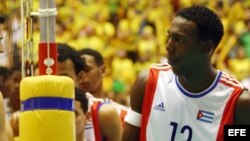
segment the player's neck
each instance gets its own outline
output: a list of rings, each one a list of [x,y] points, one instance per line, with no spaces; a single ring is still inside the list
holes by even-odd
[[[93,94],[95,97],[100,98],[105,98],[105,95],[102,88],[100,88],[96,90]]]
[[[77,141],[84,141],[84,131],[82,132],[78,134],[77,133],[76,140]]]
[[[193,73],[192,75],[186,76],[182,76],[178,77],[178,79],[180,83],[184,88],[190,92],[196,93],[201,92],[205,90],[210,86],[212,85],[216,78],[218,71],[211,68],[204,71],[199,71],[199,73]]]

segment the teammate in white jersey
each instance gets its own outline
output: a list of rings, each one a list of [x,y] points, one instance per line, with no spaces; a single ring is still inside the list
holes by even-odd
[[[107,98],[106,97],[103,88],[103,79],[105,72],[106,67],[102,56],[99,52],[93,49],[85,48],[79,51],[78,51],[81,57],[86,64],[86,68],[78,74],[77,82],[80,88],[84,91],[91,93],[92,95],[86,94],[89,99],[91,114],[92,119],[88,120],[87,125],[85,131],[85,136],[87,140],[92,141],[102,141],[106,140],[111,141],[117,141],[121,140],[123,120],[127,112],[128,108],[113,101]],[[95,138],[92,137],[94,133]]]
[[[131,90],[131,109],[125,118],[125,124],[123,136],[123,141],[178,141],[182,140],[193,141],[223,141],[223,129],[225,124],[250,124],[250,97],[249,92],[244,89],[243,85],[231,77],[216,69],[211,64],[211,58],[223,35],[223,26],[218,16],[211,10],[203,6],[192,6],[178,12],[174,18],[167,32],[168,38],[166,48],[167,52],[168,64],[152,65],[150,69],[139,74]]]
[[[79,139],[82,138],[79,136],[84,136],[86,141],[102,141],[106,140],[111,141],[117,141],[121,140],[122,130],[122,121],[120,118],[119,113],[125,113],[123,112],[118,112],[121,111],[113,107],[120,107],[118,106],[112,106],[116,103],[110,102],[107,103],[104,99],[94,97],[92,94],[86,93],[89,102],[88,109],[87,113],[83,116],[77,116],[77,121],[81,122],[81,121],[85,121],[85,116],[87,117],[86,122],[81,123],[86,123],[84,131],[81,125],[77,126],[78,133]],[[94,92],[103,92],[99,89],[101,85],[100,80],[102,70],[94,68],[93,64],[94,62],[91,63],[87,60],[83,61],[80,57],[78,53],[71,47],[66,44],[57,43],[58,51],[58,75],[62,75],[71,77],[75,82],[76,86],[82,83],[77,83],[77,75],[84,75],[84,77],[80,77],[80,81],[83,80],[86,84],[86,79],[90,78],[92,83],[91,84],[87,83],[87,87],[84,87],[83,91],[88,92],[95,94],[95,96],[100,97]],[[79,103],[75,106],[79,107]],[[80,132],[84,132],[84,135],[80,133]]]

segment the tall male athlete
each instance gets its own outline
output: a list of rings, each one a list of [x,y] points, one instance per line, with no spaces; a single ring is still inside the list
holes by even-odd
[[[168,60],[168,64],[164,64],[152,65],[149,71],[140,73],[131,90],[131,109],[125,119],[126,122],[123,137],[123,141],[191,141],[223,141],[223,127],[227,124],[250,124],[250,97],[249,92],[245,90],[242,84],[226,74],[214,68],[211,64],[211,58],[214,51],[221,40],[223,33],[223,26],[218,16],[211,10],[203,6],[191,6],[191,7],[183,9],[176,14],[168,30],[168,39],[166,47]]]

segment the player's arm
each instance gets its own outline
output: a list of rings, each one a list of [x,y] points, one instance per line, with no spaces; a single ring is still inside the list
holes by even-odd
[[[0,141],[8,141],[7,135],[6,132],[6,125],[5,114],[4,107],[3,98],[1,92],[0,93]]]
[[[236,104],[234,124],[250,124],[250,93],[248,91],[244,91],[239,97]]]
[[[14,135],[11,127],[9,122],[6,122],[6,132],[8,139],[8,141],[14,141]]]
[[[14,138],[15,137],[19,136],[19,118],[20,112],[18,111],[15,112],[11,114],[13,115],[11,115],[9,120],[9,124],[12,130],[13,134]]]
[[[122,139],[122,141],[139,141],[140,137],[140,127],[142,108],[143,101],[146,85],[148,74],[148,70],[144,71],[139,74],[132,87],[131,90],[130,100],[131,108],[127,115],[125,119],[125,124]]]
[[[122,132],[122,123],[120,119],[119,115],[115,108],[107,104],[105,104],[100,108],[98,113],[99,119],[100,128],[102,135],[104,135],[107,140],[108,141],[119,141],[121,140]]]

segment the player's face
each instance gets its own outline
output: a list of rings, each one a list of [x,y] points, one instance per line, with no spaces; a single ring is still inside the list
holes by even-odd
[[[2,77],[4,76],[0,76],[0,89],[4,97],[5,98],[9,96],[9,95],[13,90],[14,89],[13,84],[14,83],[12,79],[9,78],[11,77],[6,78],[6,79]]]
[[[199,62],[200,58],[199,57],[201,53],[200,54],[199,48],[203,42],[199,39],[198,35],[198,31],[196,28],[196,24],[181,17],[175,17],[169,28],[168,33],[168,39],[166,47],[167,53],[168,63],[172,66],[173,72],[177,75],[188,75],[192,70]]]
[[[19,70],[17,70],[13,72],[10,78],[11,79],[13,83],[10,83],[13,85],[12,88],[13,86],[12,90],[14,91],[10,92],[17,98],[19,98],[20,84],[22,77],[21,71]]]
[[[103,78],[104,72],[102,70],[103,65],[99,67],[96,63],[94,57],[90,55],[86,55],[86,54],[82,56],[81,56],[85,61],[86,66],[85,70],[80,72],[78,75],[78,84],[80,88],[84,91],[89,92],[93,94],[97,91],[102,87],[102,83],[101,83]]]
[[[73,62],[69,59],[66,59],[68,60],[62,62],[58,62],[58,75],[65,76],[67,76],[71,78],[75,81],[76,81],[75,67]]]

